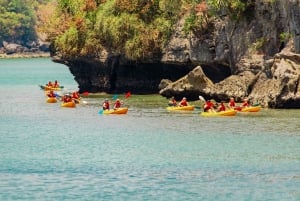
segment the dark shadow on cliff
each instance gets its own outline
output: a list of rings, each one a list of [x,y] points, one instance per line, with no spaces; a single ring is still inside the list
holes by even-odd
[[[228,66],[217,64],[216,65],[210,66],[205,65],[201,65],[202,68],[204,73],[213,83],[217,83],[225,79],[231,75],[231,70]]]

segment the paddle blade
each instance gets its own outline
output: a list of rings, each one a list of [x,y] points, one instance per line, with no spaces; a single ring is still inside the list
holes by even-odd
[[[200,100],[204,102],[206,102],[206,101],[203,96],[200,95],[199,97],[199,101]]]
[[[54,93],[55,97],[60,97],[62,96],[57,93]]]
[[[130,91],[129,93],[128,91],[125,96],[125,99],[129,98],[131,95]]]
[[[90,93],[86,91],[81,94],[84,96],[88,96],[89,94]]]
[[[115,94],[112,99],[114,100],[118,99],[118,95],[116,94]]]
[[[98,112],[99,115],[103,114],[103,109],[100,109]]]

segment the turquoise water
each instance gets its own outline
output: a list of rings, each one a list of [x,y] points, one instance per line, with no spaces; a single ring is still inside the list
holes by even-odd
[[[57,104],[45,104],[45,96],[38,86],[56,78],[68,90],[77,90],[77,85],[67,67],[54,63],[45,59],[0,59],[0,139],[0,200],[193,200],[218,201],[249,200],[258,201],[277,200],[300,201],[300,110],[263,110],[259,113],[226,118],[204,118],[199,115],[199,110],[189,113],[170,113],[165,110],[165,99],[157,95],[133,95],[124,101],[129,107],[128,115],[108,116],[97,114],[103,97],[84,98],[87,104],[81,104],[76,109],[62,108]]]

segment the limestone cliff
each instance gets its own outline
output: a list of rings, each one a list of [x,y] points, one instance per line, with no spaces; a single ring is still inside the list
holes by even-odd
[[[53,54],[53,60],[68,65],[76,80],[79,84],[80,91],[100,92],[104,91],[111,93],[129,91],[133,93],[158,93],[167,97],[175,95],[178,99],[184,96],[191,100],[195,100],[200,95],[218,100],[228,100],[232,95],[238,101],[245,97],[249,97],[251,101],[262,103],[265,107],[286,108],[300,108],[300,89],[299,85],[300,75],[300,0],[284,0],[270,1],[256,0],[248,12],[247,16],[238,20],[233,20],[225,13],[213,21],[213,28],[208,32],[198,33],[186,35],[182,30],[185,18],[178,22],[177,28],[161,55],[157,55],[151,60],[137,63],[127,60],[119,55],[113,55],[108,52],[103,52],[99,58],[80,58],[66,59]]]

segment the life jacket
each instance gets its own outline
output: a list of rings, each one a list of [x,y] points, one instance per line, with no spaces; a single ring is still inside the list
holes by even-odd
[[[56,97],[54,93],[52,92],[54,91],[50,91],[47,95],[49,97]]]
[[[224,104],[221,104],[218,109],[218,111],[225,111],[226,109],[226,108]]]
[[[234,101],[230,101],[228,105],[230,107],[235,107],[235,102]]]
[[[107,101],[108,102],[104,102],[103,105],[103,110],[109,110],[109,102]]]
[[[249,102],[248,101],[244,101],[241,106],[242,107],[246,107],[250,106]]]
[[[204,111],[207,111],[213,108],[213,103],[209,101],[210,102],[206,102],[204,106]]]
[[[116,101],[114,105],[114,109],[122,107],[121,106],[121,102],[120,101]]]
[[[75,99],[79,99],[79,95],[75,92],[72,93],[72,98]]]
[[[180,106],[187,106],[188,105],[186,100],[184,100],[180,102]]]

